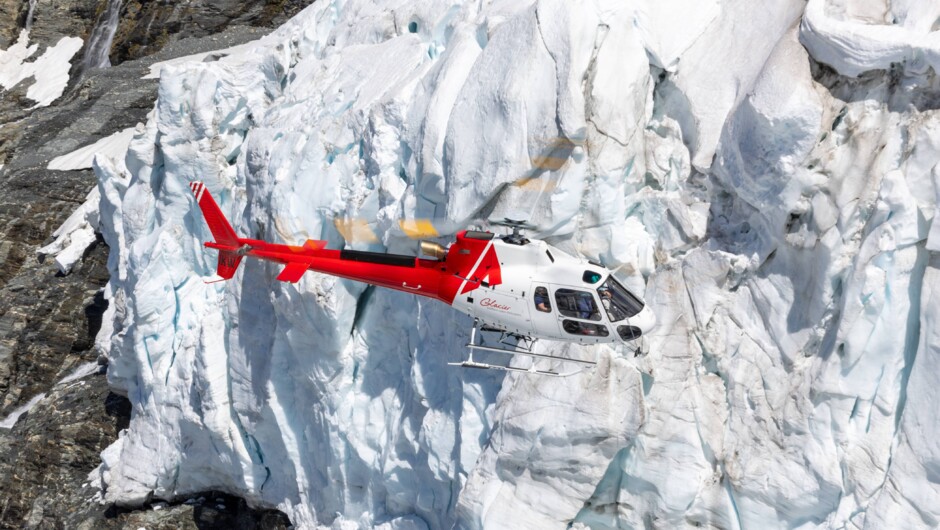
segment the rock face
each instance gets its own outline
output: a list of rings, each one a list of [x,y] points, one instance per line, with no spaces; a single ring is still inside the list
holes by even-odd
[[[275,27],[283,23],[309,4],[309,0],[283,0],[260,2],[189,0],[181,2],[153,2],[130,0],[121,2],[121,15],[110,54],[110,62],[115,63],[150,55],[161,49],[166,43],[183,38],[201,37],[221,32],[228,26]]]
[[[248,27],[269,28],[278,26],[309,4],[309,0],[284,0],[257,2],[213,2],[198,0],[187,0],[179,2],[143,2],[131,0],[1,0],[0,5],[0,50],[9,47],[17,38],[21,29],[29,23],[31,40],[42,47],[49,46],[62,37],[80,37],[87,43],[82,55],[95,42],[94,33],[109,34],[110,45],[102,50],[111,65],[152,55],[169,43],[183,39],[204,37],[223,32],[228,27]],[[114,26],[107,33],[101,30],[112,21]],[[109,21],[113,13],[117,13],[117,17]]]
[[[32,41],[43,47],[51,45],[56,41],[64,37],[78,37],[84,39],[95,25],[99,0],[68,0],[64,1],[42,0],[3,0],[0,4],[0,48],[6,49],[18,38],[20,31],[29,25]]]
[[[210,6],[191,7],[191,17],[166,28],[154,21],[152,29],[166,36],[163,49],[153,48],[115,67],[87,72],[79,82],[74,68],[69,91],[50,105],[34,108],[37,103],[25,96],[31,78],[0,94],[0,477],[0,527],[120,528],[125,524],[154,527],[145,515],[111,509],[90,501],[96,491],[84,487],[88,473],[100,463],[99,453],[116,439],[130,417],[130,403],[123,397],[110,393],[104,375],[92,374],[99,356],[93,345],[107,303],[100,292],[107,280],[107,246],[100,239],[87,249],[70,274],[62,275],[51,259],[44,259],[36,253],[96,184],[91,168],[56,172],[47,168],[50,160],[146,121],[157,95],[157,80],[142,80],[156,61],[228,47],[256,39],[268,31],[260,26],[290,14],[262,3],[257,8],[268,13],[267,18],[248,17],[226,24],[216,12],[212,27],[189,28]],[[34,1],[28,43],[39,48],[27,62],[34,60],[62,38],[89,36],[99,20],[100,2],[54,2]],[[159,512],[166,528],[210,524],[277,527],[287,524],[275,515],[251,511],[240,499],[206,493],[208,500],[223,499],[229,509],[217,510],[217,503],[170,506]],[[0,2],[0,49],[12,47],[26,23],[30,2]],[[57,384],[78,370],[85,370],[83,378]],[[80,52],[72,58],[73,65],[80,63]]]
[[[210,487],[240,493],[254,504],[279,508],[301,527],[378,528],[831,528],[930,527],[938,525],[936,378],[937,184],[940,159],[940,82],[933,68],[937,27],[920,21],[935,11],[906,2],[776,2],[770,5],[742,0],[573,3],[543,0],[528,2],[353,2],[313,5],[266,38],[227,57],[164,71],[155,112],[130,144],[127,166],[99,163],[102,233],[112,249],[106,330],[97,340],[111,361],[107,379],[135,405],[127,434],[106,450],[96,477],[107,500],[132,507],[156,498],[174,501]],[[440,215],[459,220],[480,212],[535,221],[554,245],[602,262],[644,297],[661,322],[640,359],[623,350],[543,344],[545,353],[600,356],[598,370],[562,380],[457,372],[445,365],[462,356],[469,321],[434,303],[309,273],[296,285],[277,282],[278,267],[248,261],[231,282],[206,284],[217,258],[201,246],[210,236],[188,193],[193,180],[204,181],[242,236],[295,244],[309,238],[374,251],[410,252],[414,247],[397,228],[397,219]],[[370,244],[345,242],[332,221],[346,216],[366,219],[380,241]]]
[[[96,362],[91,360],[91,369],[95,372],[80,379],[44,389],[46,395],[22,417],[11,430],[0,433],[3,443],[0,455],[0,470],[5,478],[0,487],[0,525],[7,527],[45,528],[58,526],[72,528],[100,528],[105,518],[105,509],[93,501],[95,489],[85,487],[87,470],[98,463],[100,451],[115,439],[119,431],[127,426],[130,414],[130,404],[125,398],[109,393]]]

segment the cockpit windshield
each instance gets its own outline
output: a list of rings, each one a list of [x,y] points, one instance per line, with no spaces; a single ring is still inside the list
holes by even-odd
[[[641,311],[644,306],[640,300],[613,278],[613,276],[609,276],[607,280],[597,289],[601,301],[607,312],[611,322],[617,322],[626,318],[632,317]]]

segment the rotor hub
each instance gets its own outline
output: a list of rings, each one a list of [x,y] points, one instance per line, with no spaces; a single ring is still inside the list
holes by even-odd
[[[504,220],[491,222],[492,224],[506,227],[511,229],[511,234],[501,236],[501,239],[507,243],[518,245],[526,245],[531,241],[522,234],[522,230],[533,230],[538,228],[522,220],[515,220],[507,218],[502,219]]]

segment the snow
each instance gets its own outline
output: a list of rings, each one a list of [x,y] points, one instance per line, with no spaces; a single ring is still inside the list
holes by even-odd
[[[22,30],[16,42],[6,50],[0,50],[0,86],[7,90],[11,89],[22,81],[32,78],[33,82],[28,85],[26,96],[37,103],[35,107],[47,106],[62,95],[68,83],[72,57],[82,48],[84,41],[79,37],[63,37],[54,46],[47,48],[43,54],[31,62],[27,62],[38,50],[38,44],[28,45],[28,30]]]
[[[94,187],[88,194],[84,202],[53,234],[55,241],[37,250],[37,254],[53,256],[57,267],[62,274],[68,274],[83,255],[86,249],[98,239],[96,234],[99,230],[100,205],[101,197],[99,187]],[[103,138],[92,144],[55,158],[46,166],[51,170],[73,170],[93,168],[96,160],[106,160],[111,165],[124,169],[124,158],[127,153],[129,144],[137,133],[145,129],[142,125],[132,128],[128,128]]]
[[[92,169],[94,156],[99,153],[114,159],[120,159],[127,151],[128,146],[137,128],[131,127],[102,138],[94,143],[76,150],[72,152],[55,158],[49,162],[47,168],[51,170],[69,170]]]
[[[46,396],[43,392],[35,396],[26,403],[13,411],[0,422],[0,429],[12,429],[19,418],[28,412]]]
[[[179,66],[187,63],[200,62],[208,62],[216,60],[229,55],[248,52],[254,45],[252,42],[246,44],[238,45],[227,48],[185,56],[154,63],[149,67],[148,72],[142,79],[159,79],[164,68],[170,66]]]
[[[79,366],[68,375],[55,384],[59,385],[64,385],[81,379],[97,372],[102,367],[95,361],[85,363]]]
[[[28,34],[25,30],[20,33],[16,42],[5,50],[0,51],[0,84],[6,89],[10,89],[23,79],[29,76],[28,70],[24,69],[22,63],[38,50],[38,45],[28,46]]]
[[[68,274],[76,263],[80,260],[86,249],[97,240],[96,232],[99,228],[99,215],[98,210],[100,199],[98,187],[91,189],[83,204],[52,234],[56,239],[51,243],[38,249],[37,253],[41,255],[54,256],[54,260],[57,267],[62,274]]]
[[[878,2],[778,2],[768,6],[740,0],[699,3],[609,2],[350,2],[317,2],[270,35],[211,59],[162,64],[156,109],[128,143],[126,158],[95,157],[100,204],[83,209],[59,235],[97,226],[110,248],[107,312],[96,345],[109,360],[108,382],[134,404],[132,421],[92,475],[106,502],[135,506],[151,498],[178,501],[212,489],[237,493],[254,505],[280,508],[300,528],[585,528],[662,527],[849,528],[935,525],[938,521],[935,321],[940,114],[934,101],[938,80],[930,65],[931,7],[915,2],[892,2],[890,21],[879,20]],[[553,245],[602,262],[645,298],[660,323],[637,358],[630,349],[541,343],[541,352],[599,358],[598,369],[562,380],[454,370],[445,365],[462,357],[470,321],[437,303],[312,273],[296,284],[279,283],[274,265],[249,261],[230,282],[209,284],[217,255],[201,245],[211,237],[188,192],[192,180],[204,181],[241,235],[286,243],[325,238],[333,248],[415,253],[416,247],[398,228],[398,218],[529,217]],[[344,217],[365,218],[378,241],[345,244],[332,221]],[[917,56],[897,69],[893,50],[904,48]],[[904,46],[884,47],[886,34]]]

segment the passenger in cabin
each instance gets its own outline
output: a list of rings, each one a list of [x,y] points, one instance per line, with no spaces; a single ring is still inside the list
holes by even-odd
[[[546,287],[536,287],[534,294],[534,302],[537,310],[541,312],[545,312],[547,313],[551,312],[551,306]]]
[[[597,309],[590,294],[581,292],[582,293],[578,293],[577,302],[577,307],[579,314],[579,318],[597,320],[599,320],[599,314],[596,315]]]
[[[637,308],[631,313],[631,308],[630,304],[632,295],[622,288],[618,291],[616,287],[612,288],[608,285],[609,281],[597,289],[602,304],[611,322],[617,322],[636,314],[642,307]],[[633,304],[634,309],[637,304]]]
[[[609,289],[602,287],[598,289],[599,295],[600,293],[601,302],[605,309],[609,314],[611,310],[611,305],[612,295]]]

